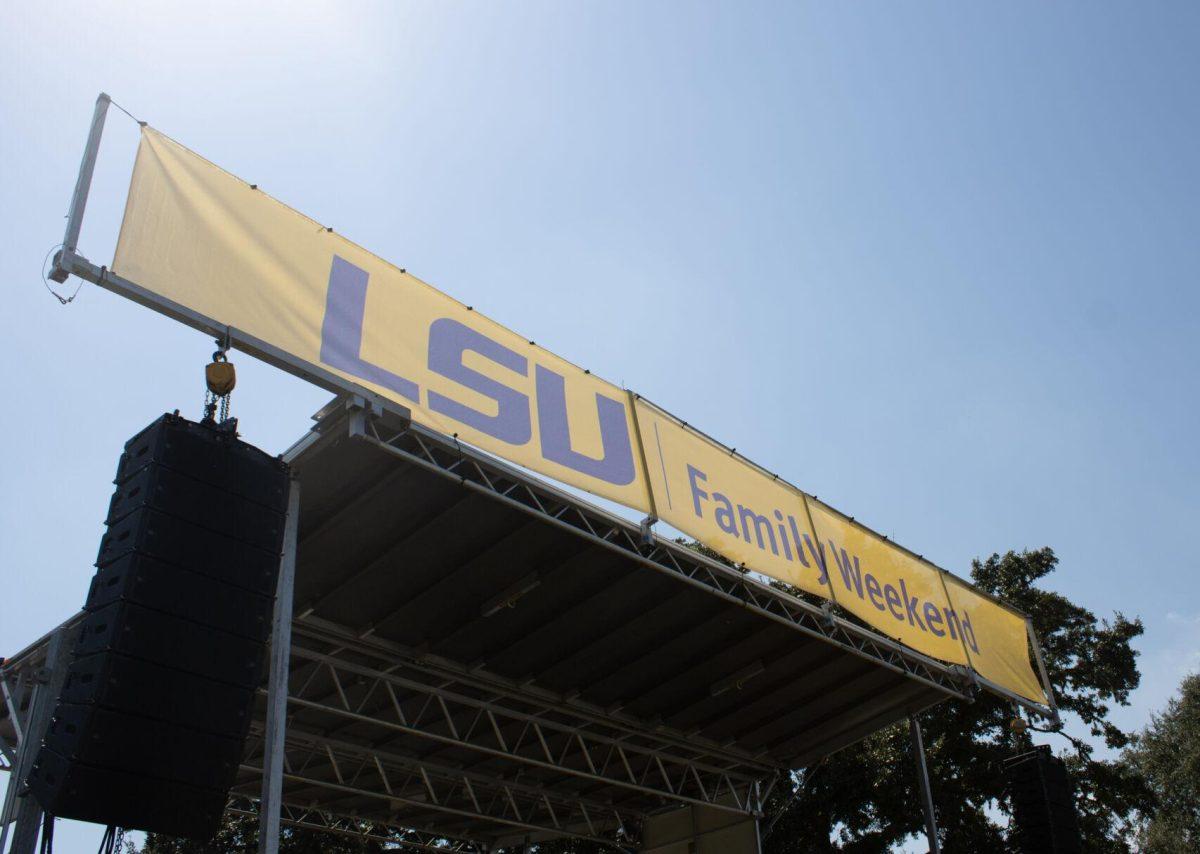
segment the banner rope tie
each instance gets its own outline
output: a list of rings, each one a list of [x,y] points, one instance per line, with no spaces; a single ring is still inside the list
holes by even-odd
[[[63,244],[59,243],[51,247],[44,258],[42,268],[42,275],[43,283],[47,290],[61,305],[65,306],[73,302],[79,294],[84,280],[80,278],[74,292],[69,297],[65,297],[58,293],[51,284],[48,275],[47,266],[52,256],[63,248]]]
[[[130,118],[136,122],[139,126],[143,127],[147,126],[147,122],[139,119],[117,102],[110,98],[109,101],[112,105],[116,107]]]

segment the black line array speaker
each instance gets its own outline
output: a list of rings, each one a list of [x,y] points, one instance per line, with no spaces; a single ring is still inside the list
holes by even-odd
[[[1077,854],[1082,848],[1074,795],[1074,789],[1063,761],[1052,755],[1049,746],[1043,745],[1006,761],[1005,770],[1009,792],[1013,807],[1013,821],[1019,850],[1028,854]]]
[[[127,443],[121,457],[83,622],[64,686],[28,781],[33,794],[48,814],[184,837],[206,839],[215,833],[242,757],[255,694],[261,680],[284,534],[289,477],[285,463],[239,440],[234,432],[209,423],[193,423],[176,415],[163,415]]]

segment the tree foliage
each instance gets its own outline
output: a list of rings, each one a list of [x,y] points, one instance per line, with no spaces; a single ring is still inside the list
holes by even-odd
[[[145,843],[139,850],[130,844],[127,849],[130,854],[230,854],[234,852],[258,852],[258,820],[256,816],[235,815],[227,813],[217,834],[213,839],[205,842],[167,837],[157,834],[148,834]],[[391,846],[385,848],[376,841],[316,830],[285,825],[280,830],[280,854],[380,854],[384,851],[405,851],[403,847]]]
[[[1009,552],[972,563],[973,583],[1032,616],[1059,706],[1095,737],[1115,750],[1129,745],[1130,737],[1107,719],[1112,703],[1125,703],[1140,680],[1131,641],[1143,632],[1141,623],[1116,613],[1111,621],[1098,619],[1091,611],[1037,585],[1055,569],[1058,560],[1050,548],[1019,553]],[[826,759],[795,796],[780,794],[768,810],[782,811],[764,846],[770,854],[817,851],[883,852],[914,834],[923,833],[923,820],[907,726],[896,725]],[[980,693],[973,703],[946,702],[921,717],[943,848],[949,851],[1010,850],[1006,831],[996,816],[1010,812],[1001,771],[1003,760],[1028,746],[1029,734],[1018,735],[1010,728],[1014,707],[988,693]],[[1127,763],[1097,760],[1088,741],[1063,733],[1075,784],[1086,851],[1125,851],[1130,820],[1137,810],[1150,810],[1151,798],[1138,772]]]
[[[1163,713],[1154,716],[1151,722],[1139,735],[1134,746],[1126,752],[1126,759],[1144,776],[1156,800],[1155,811],[1141,818],[1138,835],[1139,848],[1151,854],[1200,850],[1200,674],[1194,674],[1183,679],[1178,697],[1172,699]]]

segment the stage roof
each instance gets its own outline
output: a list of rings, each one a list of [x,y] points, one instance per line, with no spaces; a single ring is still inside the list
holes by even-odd
[[[340,398],[322,410],[313,429],[288,452],[301,488],[283,820],[359,833],[411,827],[416,844],[502,845],[560,835],[629,843],[646,814],[689,802],[752,814],[789,769],[802,767],[918,710],[972,692],[969,673],[927,658],[669,540],[649,538],[634,524],[495,459],[353,399]],[[231,809],[253,812],[260,785],[266,699],[263,690]],[[44,641],[13,657],[5,667],[11,678],[35,670]],[[12,744],[12,726],[5,708],[0,733]]]

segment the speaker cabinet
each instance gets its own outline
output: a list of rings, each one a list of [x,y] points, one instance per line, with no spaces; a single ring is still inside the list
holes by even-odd
[[[1049,747],[1042,745],[1029,752],[1007,760],[1005,767],[1008,788],[1013,807],[1013,824],[1019,849],[1026,854],[1077,854],[1082,848],[1074,797],[1074,789],[1063,761],[1052,755]]]
[[[76,704],[92,703],[117,712],[176,722],[182,727],[221,734],[233,734],[244,737],[249,725],[255,687],[244,687],[203,677],[169,665],[162,665],[116,653],[105,652],[76,658],[70,665],[61,697],[62,702]]]
[[[170,836],[203,839],[212,838],[219,824],[227,796],[225,791],[158,779],[144,774],[90,766],[70,760],[43,746],[40,751],[30,782],[34,795],[47,813],[79,820],[145,830]]]
[[[122,453],[82,624],[66,680],[28,781],[33,794],[49,814],[178,836],[206,839],[216,831],[243,753],[255,692],[261,683],[283,538],[289,481],[287,466],[217,426],[166,414],[129,441]]]

